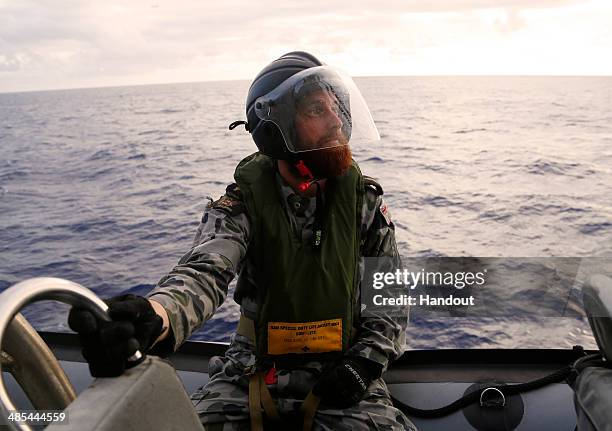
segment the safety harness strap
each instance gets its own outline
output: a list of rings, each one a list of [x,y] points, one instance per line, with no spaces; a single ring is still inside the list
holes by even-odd
[[[264,372],[259,372],[249,376],[249,406],[251,429],[253,431],[263,431],[263,420],[262,409],[268,419],[272,421],[277,422],[281,420],[276,404],[270,393],[268,388],[264,380]],[[303,416],[303,431],[311,431],[314,422],[314,418],[321,400],[310,391],[304,400],[300,410]]]
[[[259,387],[261,404],[263,408],[268,419],[275,421],[280,421],[280,416],[277,409],[276,404],[272,397],[266,384],[264,380],[264,372],[258,373]]]
[[[251,430],[256,431],[263,431],[263,424],[262,407],[268,420],[275,421],[280,421],[280,417],[275,403],[264,381],[263,372],[259,372],[249,376],[249,407],[251,426]]]
[[[314,422],[314,418],[320,402],[320,399],[316,396],[310,391],[306,397],[300,409],[302,413],[304,418],[303,427],[303,431],[310,431]]]
[[[255,345],[255,330],[254,321],[241,313],[236,332],[237,334],[245,337],[251,342]]]
[[[258,374],[254,374],[249,377],[249,408],[251,427],[251,431],[263,431],[263,422],[261,409],[261,405]]]

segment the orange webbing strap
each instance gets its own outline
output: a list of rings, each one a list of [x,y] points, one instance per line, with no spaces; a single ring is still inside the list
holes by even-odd
[[[271,395],[264,380],[264,373],[263,372],[259,373],[258,372],[259,380],[260,400],[264,410],[268,419],[275,421],[280,421],[280,416],[278,412],[276,404]]]
[[[261,404],[259,386],[259,374],[252,374],[249,378],[249,408],[251,427],[251,431],[263,431],[263,422],[261,408]]]
[[[256,339],[254,322],[252,319],[248,318],[241,313],[239,320],[237,328],[236,333],[245,337],[254,344]]]
[[[263,431],[263,426],[262,407],[268,419],[274,421],[280,421],[280,417],[275,403],[264,381],[263,372],[258,372],[260,373],[252,374],[249,378],[249,407],[251,426],[251,431]]]
[[[304,400],[300,409],[303,414],[304,418],[303,427],[303,431],[310,431],[314,422],[314,418],[320,402],[320,399],[316,396],[310,391]]]

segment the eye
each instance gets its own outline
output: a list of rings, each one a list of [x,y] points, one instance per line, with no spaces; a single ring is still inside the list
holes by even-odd
[[[324,109],[322,105],[319,103],[313,103],[315,104],[310,104],[307,108],[305,112],[308,116],[312,117],[316,117],[320,116],[324,113]]]

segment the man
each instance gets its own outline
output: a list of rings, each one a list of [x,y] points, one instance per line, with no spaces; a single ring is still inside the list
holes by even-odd
[[[414,429],[412,423],[392,405],[382,374],[391,362],[402,354],[407,319],[383,315],[362,317],[359,298],[363,257],[380,257],[398,261],[394,230],[382,197],[382,189],[372,178],[364,177],[351,157],[350,145],[370,145],[379,138],[368,108],[353,81],[304,51],[285,54],[262,70],[252,83],[247,99],[247,120],[230,124],[230,130],[243,123],[260,151],[240,161],[234,176],[237,182],[228,186],[224,196],[207,206],[191,249],[167,276],[163,277],[147,299],[129,294],[108,300],[113,323],[96,323],[91,314],[73,309],[68,322],[82,337],[85,355],[93,375],[119,375],[127,367],[127,358],[137,349],[164,356],[176,350],[192,332],[201,326],[224,301],[230,281],[239,273],[234,299],[241,305],[240,323],[225,356],[212,358],[209,365],[210,382],[191,397],[206,429],[256,429],[303,421],[303,429]]]

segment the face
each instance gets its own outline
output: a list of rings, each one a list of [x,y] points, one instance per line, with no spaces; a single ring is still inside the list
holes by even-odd
[[[298,106],[295,121],[297,136],[300,141],[300,147],[313,149],[300,154],[305,162],[316,177],[325,178],[342,175],[351,164],[351,154],[347,139],[342,131],[343,122],[342,122],[337,100],[335,96],[322,90],[311,93],[302,100]]]
[[[320,90],[311,93],[301,100],[297,108],[297,112],[295,124],[299,140],[302,148],[318,149],[341,145],[344,138],[341,130],[343,125],[338,107],[338,103],[335,97],[326,91]]]

